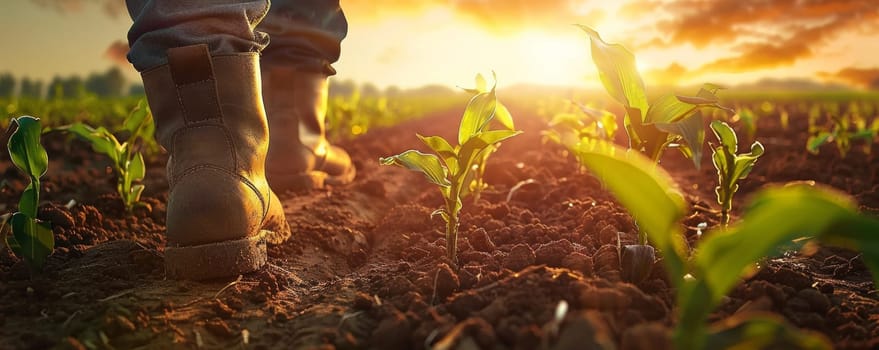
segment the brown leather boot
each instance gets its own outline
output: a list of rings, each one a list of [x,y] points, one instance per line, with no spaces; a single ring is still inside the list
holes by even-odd
[[[328,83],[326,74],[299,71],[287,66],[265,66],[262,72],[263,91],[271,139],[267,159],[266,170],[269,183],[277,190],[298,190],[322,188],[327,184],[338,185],[350,183],[354,179],[356,172],[349,156],[343,149],[330,145],[326,138],[325,119],[327,108]]]
[[[157,140],[170,154],[167,169],[170,191],[167,207],[165,262],[167,277],[179,279],[205,279],[233,276],[257,270],[267,262],[266,239],[281,242],[290,236],[282,206],[265,179],[264,168],[269,138],[260,91],[259,58],[256,53],[216,56],[210,56],[206,44],[168,49],[168,64],[142,73],[145,90],[155,119]]]

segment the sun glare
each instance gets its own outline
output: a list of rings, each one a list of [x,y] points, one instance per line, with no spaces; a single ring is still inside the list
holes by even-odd
[[[527,69],[527,79],[537,81],[552,85],[575,85],[582,84],[584,63],[588,56],[587,41],[572,35],[568,36],[555,36],[542,33],[527,32],[518,36],[517,40],[520,54],[518,57],[510,57]]]

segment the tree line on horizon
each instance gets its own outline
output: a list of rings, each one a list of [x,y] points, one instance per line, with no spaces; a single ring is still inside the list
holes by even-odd
[[[90,95],[102,97],[119,97],[143,94],[143,87],[139,84],[131,84],[125,77],[121,69],[113,67],[102,73],[92,73],[84,77],[79,75],[61,76],[55,76],[47,83],[42,80],[30,78],[26,76],[18,77],[9,72],[0,73],[0,98],[12,98],[17,97],[41,99],[76,98],[80,98]]]
[[[144,95],[143,85],[139,82],[129,82],[120,68],[113,67],[101,73],[92,73],[84,77],[79,75],[61,76],[55,76],[47,84],[44,80],[35,79],[25,76],[17,77],[11,72],[0,73],[0,98],[23,98],[46,99],[82,98],[87,96],[110,97],[140,96]],[[329,95],[340,96],[347,96],[356,93],[365,97],[376,97],[380,96],[391,97],[407,95],[452,95],[459,92],[454,89],[439,85],[427,85],[416,88],[402,88],[395,86],[381,88],[369,82],[359,83],[349,79],[345,80],[330,79]]]

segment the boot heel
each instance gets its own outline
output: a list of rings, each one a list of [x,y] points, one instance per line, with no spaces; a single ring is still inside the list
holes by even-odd
[[[311,171],[305,173],[291,174],[287,173],[283,174],[278,174],[266,173],[267,179],[271,185],[272,188],[279,191],[291,191],[298,192],[324,188],[329,176],[326,173],[318,171]]]
[[[223,277],[235,276],[257,270],[266,264],[267,259],[266,236],[271,232],[263,230],[257,235],[240,239],[200,245],[179,247],[169,246],[165,247],[165,266],[166,276],[171,279],[205,280]]]
[[[270,182],[273,189],[281,191],[291,191],[298,192],[319,189],[323,189],[327,185],[337,186],[346,185],[352,182],[356,176],[356,169],[352,165],[347,171],[339,175],[330,175],[323,171],[314,170],[303,173],[293,174],[286,173],[282,174],[275,174],[267,172],[267,180]]]

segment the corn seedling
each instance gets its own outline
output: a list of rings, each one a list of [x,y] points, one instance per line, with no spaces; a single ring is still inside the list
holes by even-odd
[[[447,256],[451,262],[457,263],[457,237],[459,222],[459,214],[462,207],[462,198],[468,194],[473,176],[475,162],[479,161],[481,154],[500,142],[521,133],[514,130],[487,130],[492,119],[511,119],[509,113],[498,113],[499,108],[494,87],[490,91],[480,92],[470,100],[462,117],[458,135],[458,145],[453,147],[447,140],[438,136],[417,136],[436,154],[427,154],[414,150],[409,150],[397,155],[379,159],[382,165],[398,165],[424,174],[428,181],[439,187],[444,199],[444,206],[430,214],[441,216],[446,223]],[[512,120],[498,120],[504,125],[513,125]]]
[[[720,121],[713,121],[710,126],[720,144],[713,148],[712,160],[718,175],[719,184],[715,189],[717,201],[721,206],[721,225],[726,226],[729,222],[729,214],[732,208],[732,200],[739,187],[738,182],[746,178],[753,168],[757,160],[765,152],[762,144],[756,141],[752,144],[750,153],[738,155],[738,140],[734,130],[727,123]]]
[[[818,154],[820,147],[826,144],[834,143],[841,158],[845,158],[850,150],[852,141],[861,140],[865,142],[864,153],[869,153],[874,139],[879,131],[879,119],[876,119],[868,128],[864,122],[853,128],[851,118],[847,115],[841,116],[831,116],[832,124],[829,130],[815,127],[816,133],[809,137],[806,147],[807,151],[813,154]]]
[[[602,40],[598,32],[586,26],[578,26],[590,36],[592,58],[597,68],[603,85],[610,96],[625,107],[624,125],[629,138],[629,147],[644,153],[658,163],[665,149],[672,145],[676,145],[682,153],[693,161],[696,167],[700,169],[705,133],[701,109],[710,108],[731,111],[719,104],[719,99],[715,94],[721,87],[707,83],[695,96],[677,96],[673,94],[665,94],[650,104],[647,99],[646,88],[636,67],[635,56],[620,44],[609,44]]]
[[[5,233],[3,238],[14,253],[23,258],[25,262],[31,269],[36,271],[41,270],[54,248],[54,240],[51,223],[37,219],[37,213],[39,201],[40,179],[46,172],[48,167],[48,155],[40,143],[41,129],[39,118],[24,116],[12,120],[12,127],[16,128],[8,141],[8,150],[13,164],[28,176],[30,182],[23,192],[19,202],[18,212],[14,213],[8,220],[12,233],[9,237]]]
[[[746,140],[755,140],[756,136],[757,127],[757,123],[759,116],[751,109],[746,107],[739,110],[737,114],[733,116],[732,121],[737,122],[741,124],[744,131],[745,136]]]
[[[141,101],[138,105],[129,115],[124,122],[123,130],[129,133],[127,141],[120,143],[114,134],[103,127],[94,128],[84,123],[77,123],[60,127],[54,130],[70,132],[90,144],[95,152],[107,155],[111,159],[113,168],[117,178],[117,190],[127,211],[131,211],[136,206],[146,206],[139,200],[145,186],[140,183],[145,177],[145,164],[141,150],[144,143],[153,137],[154,127],[149,109],[145,102]]]
[[[831,349],[830,345],[822,338],[786,325],[777,319],[760,316],[748,318],[744,316],[732,327],[707,328],[706,323],[709,314],[748,271],[753,271],[755,263],[767,256],[778,254],[792,242],[802,243],[811,240],[861,251],[863,259],[879,284],[879,220],[859,214],[854,200],[847,195],[830,189],[802,184],[797,184],[769,189],[759,193],[746,209],[741,222],[733,226],[713,230],[697,247],[698,253],[691,257],[687,251],[680,223],[686,212],[685,203],[671,177],[649,159],[637,153],[615,148],[607,152],[584,153],[583,160],[589,170],[598,176],[649,236],[650,240],[663,254],[667,272],[677,291],[678,321],[673,338],[677,349],[699,349],[728,348],[732,345],[745,345],[774,344],[783,340],[782,348],[802,348]]]
[[[465,182],[468,187],[468,192],[472,195],[474,203],[480,199],[482,191],[488,188],[488,184],[484,181],[487,159],[498,150],[501,144],[499,142],[488,146],[475,157],[472,166],[472,170]],[[495,121],[507,130],[516,130],[509,110],[500,101],[496,101],[495,116],[491,119]],[[481,74],[477,74],[475,81],[475,88],[463,90],[474,95],[490,92],[487,87],[487,82]],[[494,76],[495,81],[497,76]]]
[[[544,141],[552,141],[566,148],[568,152],[576,156],[579,147],[592,147],[603,141],[613,141],[618,127],[615,115],[609,111],[597,109],[575,102],[579,111],[559,113],[553,116],[549,123],[549,129],[542,132]]]

